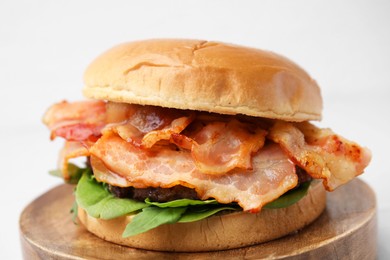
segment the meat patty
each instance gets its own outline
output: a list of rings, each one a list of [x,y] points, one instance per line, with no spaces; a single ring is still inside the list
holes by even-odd
[[[165,202],[180,199],[195,199],[193,200],[199,199],[195,190],[190,188],[179,185],[173,187],[169,188],[141,188],[127,187],[125,188],[113,186],[109,186],[109,190],[117,197],[122,198],[129,198],[141,201],[143,201],[148,197],[151,201],[160,202]]]

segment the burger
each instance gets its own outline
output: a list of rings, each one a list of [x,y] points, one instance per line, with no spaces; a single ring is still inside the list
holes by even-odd
[[[345,184],[363,172],[371,158],[370,151],[328,129],[319,128],[308,121],[321,119],[322,101],[319,86],[303,69],[288,59],[272,52],[218,42],[178,39],[155,39],[125,43],[114,47],[96,58],[86,70],[84,93],[88,100],[71,102],[63,101],[51,106],[44,115],[43,121],[51,131],[51,139],[62,137],[66,141],[60,153],[57,173],[68,183],[76,184],[74,212],[88,231],[105,240],[130,247],[150,250],[194,252],[224,250],[258,244],[290,234],[312,223],[326,207],[326,192]],[[83,163],[79,162],[78,157],[87,158]]]

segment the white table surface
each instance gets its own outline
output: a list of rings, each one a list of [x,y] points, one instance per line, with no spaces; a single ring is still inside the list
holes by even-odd
[[[390,172],[389,168],[390,126],[390,2],[377,0],[373,1],[304,1],[207,1],[139,1],[132,3],[128,1],[23,1],[0,1],[0,134],[1,191],[0,200],[0,259],[21,259],[19,242],[18,219],[23,208],[35,198],[49,189],[61,183],[59,179],[49,176],[47,172],[55,167],[58,151],[63,143],[59,140],[50,143],[48,130],[41,124],[41,116],[49,105],[62,99],[81,100],[82,73],[89,62],[102,51],[120,42],[144,38],[179,37],[209,39],[247,45],[271,50],[286,55],[304,67],[321,85],[324,99],[323,121],[318,124],[323,127],[330,127],[335,131],[370,148],[373,153],[373,160],[362,177],[376,192],[378,205],[379,259],[390,259],[390,250],[386,243],[390,240]]]

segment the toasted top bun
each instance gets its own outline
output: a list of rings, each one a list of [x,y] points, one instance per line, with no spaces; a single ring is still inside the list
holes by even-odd
[[[285,236],[302,228],[313,222],[324,211],[326,204],[326,191],[320,181],[313,181],[306,196],[296,203],[286,208],[274,209],[264,209],[259,213],[255,214],[244,212],[239,212],[222,215],[215,215],[199,221],[187,223],[166,224],[138,235],[125,238],[121,236],[127,224],[132,221],[133,216],[125,216],[109,220],[99,219],[89,216],[83,209],[79,207],[78,216],[86,229],[101,238],[115,243],[135,248],[160,251],[194,252],[209,251],[214,251],[238,248],[261,243]]]
[[[292,121],[321,120],[322,100],[319,87],[316,83],[305,71],[288,59],[274,53],[257,49],[222,43],[194,40],[159,39],[126,43],[117,46],[100,55],[87,69],[85,73],[85,80],[84,95],[90,98],[145,105],[152,105],[171,108],[205,111],[223,114],[243,114],[249,116],[271,118]]]

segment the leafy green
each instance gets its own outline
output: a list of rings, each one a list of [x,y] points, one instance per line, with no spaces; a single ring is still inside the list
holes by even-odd
[[[219,207],[211,208],[207,207],[195,208],[191,208],[186,211],[181,217],[178,221],[178,222],[182,223],[198,221],[204,219],[217,213],[224,210],[235,211],[240,210],[239,208],[235,207],[227,207],[222,205],[224,204],[219,204]]]
[[[264,208],[272,209],[283,208],[287,207],[297,202],[301,199],[307,194],[309,186],[310,186],[310,182],[306,182],[302,184],[299,187],[289,191],[274,201],[271,202],[265,205]]]
[[[126,237],[133,236],[147,231],[154,228],[164,224],[168,224],[175,223],[179,220],[182,214],[186,211],[185,207],[166,208],[152,207],[147,207],[142,210],[142,212],[138,213],[126,227],[124,232],[121,236]]]
[[[183,199],[162,203],[156,202],[152,202],[147,198],[144,203],[130,199],[118,198],[109,192],[106,185],[97,181],[92,174],[91,169],[82,169],[78,168],[75,172],[82,172],[81,177],[78,182],[75,193],[76,201],[72,209],[74,214],[77,214],[77,204],[85,210],[92,217],[104,219],[110,219],[131,214],[135,214],[132,220],[126,227],[122,236],[127,237],[139,234],[164,224],[177,223],[177,222],[184,223],[197,221],[211,216],[222,211],[239,211],[243,209],[234,204],[220,204],[215,200],[209,200],[203,201],[197,200]],[[287,207],[295,203],[307,194],[310,182],[299,185],[301,186],[288,192],[276,200],[266,205],[265,208],[278,208]]]
[[[49,173],[50,175],[61,178],[63,177],[62,174],[61,170],[60,169],[56,169],[54,170],[50,170]]]
[[[238,210],[238,208],[224,206],[223,204],[219,204],[210,200],[204,204],[200,203],[195,204],[203,206],[193,206],[192,204],[188,204],[185,206],[177,206],[180,204],[187,204],[181,200],[177,204],[173,204],[174,207],[158,207],[153,204],[166,204],[164,203],[154,203],[149,207],[144,208],[141,212],[137,214],[127,226],[122,236],[127,237],[142,233],[164,224],[170,224],[178,222],[183,223],[197,221],[208,217],[224,210]],[[185,202],[194,203],[192,199]],[[213,208],[210,208],[212,202],[214,204]]]
[[[68,163],[68,173],[70,177],[70,179],[65,181],[68,183],[73,184],[77,184],[83,173],[86,169],[87,168],[81,168],[74,164],[70,163]],[[53,170],[49,171],[49,174],[53,176],[63,178],[63,175],[61,170],[59,169],[55,169],[57,170]]]
[[[219,203],[215,200],[207,200],[203,201],[199,200],[183,199],[180,199],[162,203],[160,202],[151,202],[148,197],[145,201],[148,205],[156,206],[161,208],[174,207],[181,207],[199,205],[217,204]]]
[[[109,219],[115,218],[121,216],[131,213],[136,212],[148,206],[146,203],[140,202],[135,200],[118,198],[111,194],[102,184],[97,182],[92,176],[88,170],[82,176],[77,186],[75,194],[77,203],[81,207],[86,210],[89,215],[96,218]]]

